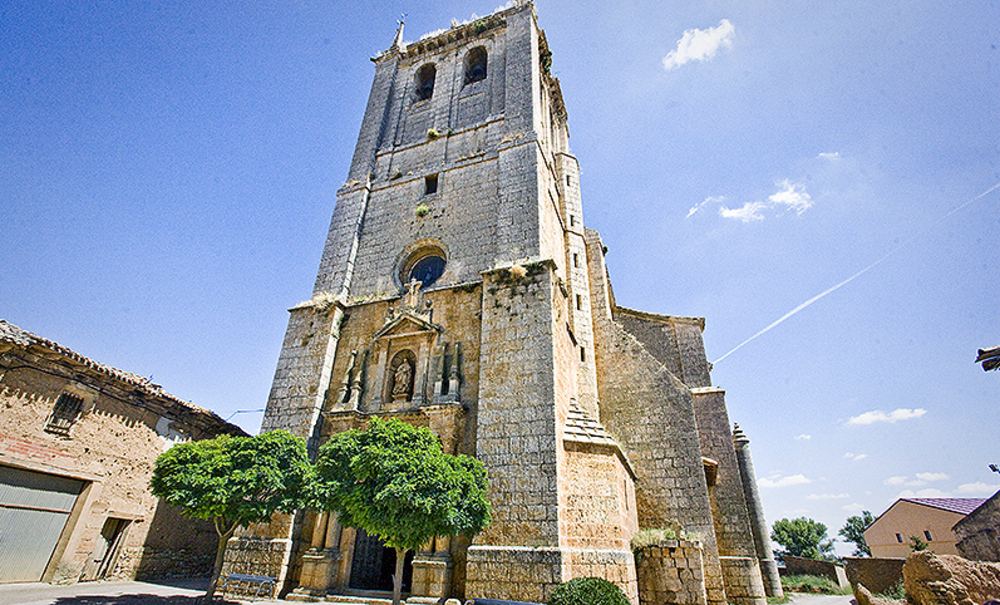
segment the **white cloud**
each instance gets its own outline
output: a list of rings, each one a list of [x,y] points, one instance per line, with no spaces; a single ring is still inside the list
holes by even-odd
[[[950,477],[944,473],[932,473],[926,472],[924,473],[917,473],[916,477],[921,480],[927,482],[939,481],[948,479]]]
[[[724,47],[729,48],[735,35],[735,28],[729,20],[723,19],[717,27],[711,27],[705,30],[695,29],[688,29],[683,32],[682,38],[678,40],[676,49],[669,52],[662,60],[665,69],[670,70],[677,68],[690,61],[706,61],[712,59],[720,48]]]
[[[793,210],[799,215],[812,206],[813,202],[802,183],[793,183],[788,178],[776,184],[780,190],[768,197],[767,201],[746,202],[742,207],[733,209],[726,206],[720,206],[719,213],[722,217],[738,220],[745,223],[764,220],[766,211],[771,211],[784,208]],[[712,202],[720,202],[725,198],[719,197],[709,197],[703,202],[689,211],[688,217],[697,212],[706,204]]]
[[[865,508],[863,504],[857,503],[851,503],[841,507],[843,511],[849,512],[853,512],[855,513],[863,511]]]
[[[786,179],[777,185],[782,189],[767,198],[775,205],[785,205],[795,210],[799,216],[807,209],[813,205],[812,199],[806,191],[804,185],[800,183],[792,183],[790,180]]]
[[[847,452],[844,456],[845,459],[850,459],[855,461],[859,461],[864,459],[869,456],[866,454],[855,454],[851,452]]]
[[[825,493],[823,494],[811,494],[805,497],[806,499],[815,500],[838,499],[846,499],[851,497],[848,493],[834,494]]]
[[[720,208],[719,213],[722,217],[735,219],[745,223],[763,220],[764,217],[761,211],[768,206],[763,202],[746,202],[742,208],[736,209],[730,209],[724,206]]]
[[[800,474],[785,477],[775,476],[758,480],[758,486],[764,488],[778,488],[811,483],[811,480]]]
[[[926,414],[926,410],[921,408],[914,409],[900,408],[887,414],[880,410],[876,410],[864,413],[858,416],[852,417],[848,420],[848,425],[866,425],[878,422],[886,422],[893,423],[897,421],[918,418]]]
[[[686,216],[686,218],[691,216],[697,213],[704,207],[709,204],[720,203],[726,199],[722,196],[716,196],[718,197],[708,196],[705,200],[691,208]]]
[[[884,485],[891,486],[898,485],[902,485],[906,484],[907,478],[906,476],[894,476],[888,478],[883,481]]]
[[[904,490],[898,494],[897,498],[945,498],[950,497],[950,493],[934,488],[924,488],[926,489],[919,490],[915,492],[911,490]]]
[[[841,156],[839,152],[823,152],[818,154],[817,158],[832,161],[836,161],[841,159]]]
[[[811,435],[807,434],[802,434],[795,436],[794,439],[799,440],[809,440],[811,439]]]
[[[974,494],[990,496],[1000,490],[1000,485],[993,485],[982,482],[977,482],[973,483],[968,483],[960,485],[956,490],[957,493],[964,494]]]

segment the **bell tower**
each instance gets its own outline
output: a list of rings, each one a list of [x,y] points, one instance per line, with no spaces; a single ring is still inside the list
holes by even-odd
[[[698,570],[678,575],[676,562],[663,566],[678,577],[648,582],[649,586],[680,586],[707,605],[726,604],[725,583],[742,586],[730,602],[763,605],[763,593],[721,389],[712,388],[700,335],[705,321],[648,314],[617,307],[609,287],[599,235],[584,228],[577,160],[569,151],[567,117],[559,82],[550,72],[552,56],[530,1],[518,0],[495,13],[406,44],[401,24],[389,49],[374,57],[374,79],[348,175],[338,194],[312,296],[292,308],[261,431],[284,429],[307,439],[312,452],[334,433],[364,427],[372,416],[390,417],[433,430],[447,452],[473,455],[488,467],[493,522],[473,539],[440,537],[406,558],[403,582],[408,603],[440,603],[449,598],[490,598],[545,602],[558,584],[578,576],[600,576],[618,584],[634,604],[641,598],[631,541],[638,528],[678,527],[701,539],[666,549]],[[389,590],[395,554],[376,537],[339,524],[334,515],[304,511],[260,527],[229,544],[227,572],[277,576],[285,588],[310,596]]]

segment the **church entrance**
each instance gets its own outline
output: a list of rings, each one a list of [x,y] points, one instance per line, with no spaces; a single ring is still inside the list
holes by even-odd
[[[356,533],[355,545],[349,583],[351,589],[368,590],[392,591],[396,562],[396,550],[386,547],[383,542],[378,536],[369,534],[359,528]],[[411,588],[413,551],[406,551],[403,570],[402,592],[409,592]]]

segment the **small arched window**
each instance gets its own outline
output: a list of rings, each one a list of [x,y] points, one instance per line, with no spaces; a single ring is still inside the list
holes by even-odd
[[[415,91],[415,97],[418,102],[432,97],[433,93],[436,74],[436,67],[432,64],[427,64],[418,69],[416,74]]]
[[[468,52],[465,59],[465,73],[464,84],[467,85],[485,79],[487,74],[487,53],[484,47],[475,47]]]

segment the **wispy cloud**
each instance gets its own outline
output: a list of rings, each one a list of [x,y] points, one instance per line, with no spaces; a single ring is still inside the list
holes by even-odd
[[[805,497],[806,499],[815,500],[842,499],[846,499],[851,497],[848,493],[834,494],[825,493],[823,494],[811,494]]]
[[[681,38],[677,42],[677,48],[669,52],[662,60],[665,69],[670,70],[675,69],[691,61],[707,61],[713,59],[720,48],[728,48],[732,46],[732,42],[735,35],[735,27],[728,19],[722,19],[717,27],[711,27],[707,29],[689,29],[684,31]]]
[[[951,496],[951,494],[936,488],[925,488],[915,492],[912,490],[904,490],[898,494],[897,498],[946,498]]]
[[[925,472],[923,473],[917,473],[916,476],[919,479],[923,481],[929,482],[945,480],[949,478],[948,474],[942,473],[935,473]]]
[[[836,161],[841,159],[841,156],[839,152],[822,152],[817,155],[817,158],[832,161]]]
[[[724,206],[719,209],[719,214],[723,217],[738,220],[745,223],[764,220],[762,211],[768,207],[764,202],[747,202],[740,208],[734,210]]]
[[[720,216],[746,223],[762,221],[769,215],[775,214],[785,210],[792,210],[799,216],[814,204],[803,183],[795,182],[785,179],[775,184],[778,190],[763,201],[759,200],[755,201],[745,202],[741,207],[733,208],[723,204],[726,198],[722,196],[708,197],[688,211],[687,218],[701,211],[707,206],[718,204],[720,206],[718,212]]]
[[[960,485],[955,491],[960,494],[967,495],[985,495],[990,496],[1000,490],[1000,485],[990,484],[982,482],[977,482],[973,483],[968,483]]]
[[[903,485],[907,483],[907,476],[893,476],[885,479],[883,483],[888,486]]]
[[[849,419],[847,424],[852,425],[867,425],[879,422],[885,422],[894,423],[898,421],[919,418],[926,414],[926,410],[921,408],[912,409],[900,408],[888,413],[879,410],[869,411]]]
[[[783,477],[779,476],[774,476],[761,479],[758,480],[758,486],[764,488],[775,488],[786,487],[811,483],[811,480],[801,474],[797,474],[795,475]]]
[[[802,434],[795,436],[794,439],[799,440],[809,440],[811,439],[811,435],[807,434]]]
[[[851,512],[855,513],[863,511],[865,509],[864,505],[855,502],[855,503],[848,504],[841,507],[841,509],[847,512]]]
[[[847,452],[843,457],[850,460],[859,461],[864,459],[869,456],[866,454],[856,454],[851,452]]]
[[[691,208],[685,218],[692,216],[698,212],[707,205],[712,204],[720,203],[726,199],[722,196],[709,196],[704,200],[700,203],[696,205]]]
[[[782,189],[767,198],[777,207],[785,206],[794,210],[799,215],[809,208],[813,205],[812,199],[805,190],[805,186],[800,183],[792,183],[790,180],[786,179],[778,184]]]

